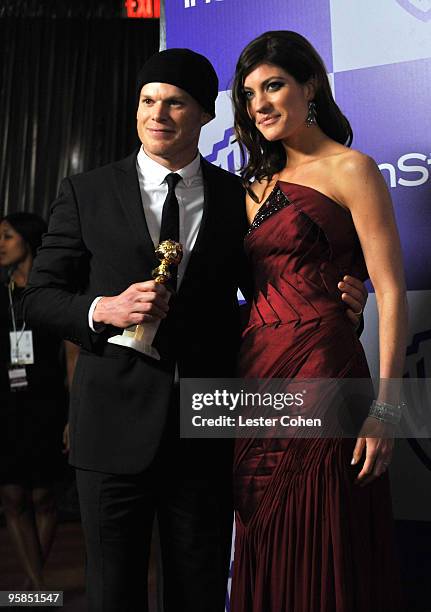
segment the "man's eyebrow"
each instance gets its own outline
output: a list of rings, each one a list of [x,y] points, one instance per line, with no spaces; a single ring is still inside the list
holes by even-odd
[[[186,97],[181,94],[177,94],[179,95],[172,95],[168,97],[162,99],[162,101],[166,102],[179,101],[184,102],[186,101]],[[144,93],[141,93],[141,98],[154,100],[155,99],[153,95]]]
[[[180,94],[178,95],[173,95],[166,98],[164,100],[168,102],[173,101],[179,101],[183,102],[187,99],[185,97]]]

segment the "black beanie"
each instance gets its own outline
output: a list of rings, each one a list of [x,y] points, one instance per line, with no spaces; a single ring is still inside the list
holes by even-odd
[[[142,88],[145,84],[154,82],[171,84],[182,89],[191,95],[211,116],[215,118],[215,103],[218,93],[218,77],[210,61],[202,55],[188,49],[175,48],[177,49],[168,49],[155,54],[142,66],[137,78],[137,93],[138,99]]]

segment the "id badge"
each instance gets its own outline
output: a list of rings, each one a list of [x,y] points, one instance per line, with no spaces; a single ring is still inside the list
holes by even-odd
[[[19,365],[30,365],[34,363],[34,359],[33,340],[32,331],[17,332],[10,332],[10,360],[12,365],[18,364]]]
[[[28,384],[26,372],[26,368],[23,366],[15,366],[11,365],[8,370],[10,389],[12,391],[16,391],[24,389],[28,386]]]

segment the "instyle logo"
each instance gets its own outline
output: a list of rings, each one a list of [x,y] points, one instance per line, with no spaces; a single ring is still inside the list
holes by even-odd
[[[184,0],[184,8],[189,8],[196,7],[197,4],[202,5],[200,4],[207,5],[216,2],[221,2],[225,0]]]
[[[378,165],[384,177],[389,179],[389,186],[395,189],[398,185],[406,187],[416,187],[424,184],[430,179],[430,171],[428,167],[431,165],[431,158],[421,153],[408,153],[401,156],[396,163],[396,165],[389,163],[383,163]]]
[[[398,4],[407,11],[413,16],[418,19],[425,22],[431,20],[431,0],[397,0]]]

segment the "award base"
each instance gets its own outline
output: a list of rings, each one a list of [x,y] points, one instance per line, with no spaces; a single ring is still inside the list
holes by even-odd
[[[146,343],[141,340],[137,340],[132,337],[128,337],[124,335],[118,335],[108,339],[108,342],[114,344],[121,346],[127,347],[146,355],[155,359],[156,360],[160,360],[160,356],[157,350],[152,346]]]
[[[151,344],[154,338],[160,323],[158,320],[150,323],[148,322],[144,325],[139,325],[133,326],[124,330],[122,335],[117,335],[108,339],[108,343],[109,343],[129,348],[146,355],[156,360],[160,360],[160,356],[157,350]]]

